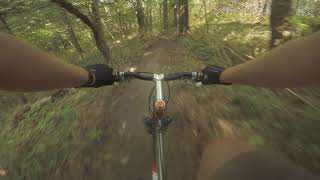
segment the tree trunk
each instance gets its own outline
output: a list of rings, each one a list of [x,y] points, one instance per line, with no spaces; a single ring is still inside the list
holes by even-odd
[[[183,35],[184,28],[183,26],[184,22],[183,24],[184,19],[183,10],[183,0],[178,0],[178,6],[179,22],[179,35]]]
[[[260,21],[264,21],[263,20],[267,13],[269,5],[269,0],[264,0],[264,2],[262,6],[262,10],[260,16]]]
[[[178,14],[179,12],[179,35],[183,35],[184,33],[184,23],[185,19],[184,10],[184,5],[183,1],[185,0],[179,0],[179,6],[178,4],[179,9]]]
[[[62,12],[62,17],[63,21],[66,25],[69,36],[70,39],[72,44],[82,59],[83,59],[83,53],[84,53],[83,49],[82,49],[77,37],[76,36],[76,35],[72,26],[69,18],[67,14],[63,11]]]
[[[264,17],[266,15],[268,8],[269,0],[265,0],[263,7],[262,14]]]
[[[112,39],[113,41],[115,38],[111,31],[109,30],[106,19],[103,19],[103,21],[101,21],[103,25],[103,29],[105,29],[108,34]],[[108,16],[108,8],[105,3],[103,6],[104,11],[103,11],[105,16]],[[121,27],[120,25],[119,30],[122,34],[123,36],[124,34],[124,33],[121,28]]]
[[[209,24],[207,14],[207,4],[206,0],[202,0],[204,11],[204,18],[206,26],[206,32],[209,33]]]
[[[295,7],[295,11],[296,13],[298,9],[300,4],[300,0],[297,0],[296,3]]]
[[[120,23],[120,27],[119,29],[123,35],[123,37],[127,37],[128,29],[128,28],[123,17],[123,15],[120,10],[119,1],[116,1],[116,9],[119,25]]]
[[[163,14],[163,6],[162,8],[163,5],[160,1],[159,3],[159,16],[158,14],[159,18],[159,23],[162,24],[163,22],[162,23],[163,19],[164,18],[161,18]],[[157,19],[157,18],[156,17],[156,19]]]
[[[163,30],[167,30],[169,25],[168,18],[168,0],[163,0]]]
[[[272,1],[271,12],[271,27],[272,35],[271,40],[270,47],[273,48],[283,43],[291,38],[292,34],[292,31],[291,33],[292,28],[288,20],[292,15],[293,12],[292,7],[292,0],[274,0]]]
[[[150,30],[151,32],[153,28],[153,20],[152,9],[149,7],[147,11],[148,15],[147,25]]]
[[[173,9],[173,23],[174,27],[178,27],[179,18],[178,9],[178,1],[180,0],[174,0]]]
[[[139,28],[139,32],[142,33],[144,32],[145,28],[145,18],[144,9],[142,5],[142,1],[141,0],[137,0],[136,3],[136,15],[138,23]]]
[[[0,29],[5,29],[8,33],[13,34],[12,30],[10,28],[7,23],[6,19],[1,15],[0,16]]]
[[[108,64],[112,63],[111,62],[111,55],[109,47],[107,46],[102,24],[99,9],[99,0],[92,0],[91,7],[93,15],[93,22],[95,26],[95,31],[94,35],[96,42],[97,47],[102,54],[105,58],[106,59]]]
[[[103,27],[101,22],[99,10],[99,5],[98,7],[99,0],[92,0],[91,6],[92,12],[93,20],[89,20],[91,19],[76,8],[70,3],[69,3],[64,0],[52,0],[50,1],[57,4],[60,6],[70,13],[76,16],[77,17],[85,24],[90,28],[94,36],[97,48],[103,56],[108,64],[110,64],[112,59],[111,60],[111,55],[110,50],[106,42],[106,40],[104,36]]]
[[[179,33],[180,35],[184,35],[189,33],[189,19],[188,4],[188,0],[179,0]]]
[[[188,31],[190,31],[189,20],[189,0],[184,0],[185,2],[185,17],[186,15],[185,24],[185,28],[187,33],[191,33]]]

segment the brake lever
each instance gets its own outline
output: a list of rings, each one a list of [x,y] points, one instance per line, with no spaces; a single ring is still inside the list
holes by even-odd
[[[185,81],[187,84],[191,84],[196,86],[199,87],[203,85],[201,81],[192,80],[188,79],[185,79]]]

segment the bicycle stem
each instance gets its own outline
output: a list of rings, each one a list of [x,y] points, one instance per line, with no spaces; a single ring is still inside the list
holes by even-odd
[[[154,78],[156,85],[156,90],[157,94],[156,98],[158,98],[155,100],[163,100],[162,84],[164,78],[164,74],[156,74],[155,73]]]

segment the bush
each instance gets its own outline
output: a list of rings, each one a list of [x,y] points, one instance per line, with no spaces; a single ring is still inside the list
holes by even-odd
[[[303,134],[307,139],[309,141],[315,144],[320,144],[320,138],[319,134],[320,130],[320,111],[315,110],[311,108],[309,108],[304,112],[302,120],[303,123],[298,127],[299,129],[299,133],[297,134]]]
[[[293,26],[295,30],[296,36],[302,36],[310,34],[315,31],[316,31],[316,27],[320,25],[320,18],[316,18],[308,16],[295,16],[290,19],[290,22]]]
[[[252,145],[261,146],[265,144],[265,141],[263,137],[257,134],[252,134],[254,135],[249,136],[248,143]]]
[[[239,107],[241,112],[245,115],[249,117],[259,117],[273,110],[273,106],[272,105],[275,101],[272,96],[266,92],[262,91],[259,92],[255,90],[251,90],[249,89],[247,90],[242,91],[240,90],[238,91],[239,95],[235,96],[232,101],[235,105]]]
[[[195,37],[188,39],[185,42],[185,47],[188,49],[192,56],[193,56],[197,59],[204,61],[208,61],[214,58],[214,54],[215,56],[214,49],[211,48],[209,43],[204,36],[195,36]]]
[[[105,61],[103,57],[99,51],[97,50],[95,50],[85,55],[84,60],[83,58],[80,62],[79,60],[78,66],[79,65],[84,67],[90,64],[101,63],[106,63],[103,61]]]

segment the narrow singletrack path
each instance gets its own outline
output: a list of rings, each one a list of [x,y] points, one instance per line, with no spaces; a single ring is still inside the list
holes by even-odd
[[[142,121],[142,117],[148,114],[148,96],[153,84],[150,82],[136,81],[123,84],[113,90],[113,97],[110,101],[110,105],[106,112],[106,117],[111,124],[108,132],[109,136],[103,152],[110,155],[110,161],[106,163],[105,167],[99,167],[100,170],[104,168],[104,178],[96,174],[98,179],[121,180],[151,180],[152,146],[151,136],[146,132]],[[179,135],[183,133],[184,129],[181,122],[183,120],[175,110],[170,110],[170,115],[174,117],[175,121],[169,128],[165,136],[165,152],[167,163],[167,169],[168,179],[177,180],[190,180],[195,178],[197,167],[197,161],[198,157],[192,157],[194,150],[190,150],[189,146],[184,146],[179,139]],[[157,73],[170,71],[170,66],[174,60],[174,57],[170,56],[177,47],[177,43],[165,38],[163,38],[153,43],[145,52],[141,61],[141,64],[137,67],[139,71],[157,72]],[[88,179],[94,173],[92,168],[92,172],[88,174]],[[174,97],[174,92],[171,93]],[[171,109],[175,107],[171,106]]]

